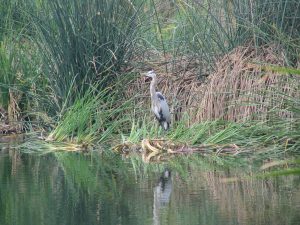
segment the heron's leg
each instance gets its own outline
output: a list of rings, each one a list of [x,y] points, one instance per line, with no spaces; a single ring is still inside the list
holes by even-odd
[[[157,130],[156,135],[156,139],[158,139],[160,135],[160,127],[161,129],[160,125],[156,124],[156,132]]]
[[[166,132],[159,123],[158,125],[157,123],[157,137],[155,138],[159,139],[163,138],[165,136]]]
[[[166,130],[162,128],[161,127],[162,135],[160,135],[164,138],[167,136],[168,130]]]
[[[156,137],[157,139],[159,132],[159,126],[157,122],[157,121],[156,119],[153,123],[152,131],[150,135],[153,135],[155,139]]]

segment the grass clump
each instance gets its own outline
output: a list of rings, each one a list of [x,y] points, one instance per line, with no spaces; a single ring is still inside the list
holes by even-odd
[[[117,91],[111,91],[115,88],[120,88],[119,86],[124,83],[124,79],[123,79],[113,86],[110,86],[104,89],[100,89],[101,83],[95,86],[91,86],[88,91],[86,91],[84,96],[75,100],[74,104],[68,108],[62,116],[54,130],[50,134],[49,138],[58,141],[64,141],[68,140],[79,143],[93,144],[102,144],[108,140],[113,141],[113,136],[121,132],[127,132],[127,124],[130,123],[130,117],[126,116],[128,112],[132,107],[132,99],[124,100]]]

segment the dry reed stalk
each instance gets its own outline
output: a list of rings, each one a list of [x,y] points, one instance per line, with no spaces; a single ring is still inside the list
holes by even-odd
[[[233,121],[238,121],[248,119],[259,119],[263,120],[268,119],[270,110],[277,109],[277,116],[291,118],[293,115],[286,110],[286,103],[282,94],[293,97],[300,97],[299,86],[299,77],[277,73],[272,71],[266,71],[262,65],[265,64],[271,64],[279,66],[285,66],[285,58],[279,46],[272,45],[261,47],[259,50],[252,47],[238,47],[218,61],[214,72],[209,75],[208,79],[204,82],[199,79],[199,67],[203,66],[199,60],[193,60],[186,58],[179,60],[171,60],[171,55],[158,62],[151,61],[149,64],[156,72],[158,76],[158,85],[157,90],[161,91],[166,97],[171,107],[171,111],[174,120],[180,120],[185,112],[189,115],[189,124],[195,123],[208,120],[223,119]],[[142,73],[148,71],[144,69],[141,73],[141,77],[134,81],[127,91],[127,97],[136,96],[136,92],[141,94],[136,97],[136,108],[150,109],[150,103],[149,84],[144,82]]]
[[[273,109],[283,110],[285,107],[285,102],[280,93],[295,97],[299,95],[298,84],[291,82],[291,77],[285,75],[281,75],[271,71],[264,71],[262,66],[258,65],[263,63],[274,64],[281,66],[285,66],[284,58],[278,53],[280,49],[275,46],[267,46],[261,48],[256,55],[256,50],[250,47],[241,47],[236,49],[225,57],[217,64],[216,71],[210,77],[207,85],[202,85],[204,95],[195,119],[196,121],[211,120],[221,118],[226,120],[237,121],[256,115],[257,119],[267,119],[269,111]],[[286,117],[292,117],[291,113],[285,113],[280,115]],[[299,81],[298,77],[292,77],[294,79]]]
[[[9,104],[7,110],[7,112],[4,108],[0,107],[0,134],[13,134],[20,133],[23,129],[23,125],[19,122],[21,117],[21,110],[19,107],[20,102],[22,97],[20,93],[15,91],[12,91],[10,88],[9,93]]]

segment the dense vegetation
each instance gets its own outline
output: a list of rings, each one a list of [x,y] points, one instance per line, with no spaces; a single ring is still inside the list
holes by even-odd
[[[300,2],[291,0],[264,0],[254,1],[248,0],[214,1],[170,1],[140,0],[131,1],[117,0],[41,0],[1,0],[0,9],[0,116],[2,132],[37,132],[49,140],[63,141],[88,144],[119,143],[123,141],[139,142],[142,138],[152,138],[156,136],[158,128],[149,112],[148,84],[141,83],[141,74],[151,68],[156,70],[161,81],[159,87],[166,95],[173,113],[172,128],[167,135],[169,139],[194,145],[203,144],[234,144],[250,152],[256,152],[269,157],[286,155],[288,153],[299,153],[300,145],[300,93],[299,89],[300,41]]]

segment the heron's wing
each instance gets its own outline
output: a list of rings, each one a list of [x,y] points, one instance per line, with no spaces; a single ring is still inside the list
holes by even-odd
[[[164,100],[165,102],[165,97],[163,96],[161,92],[156,92],[156,94],[159,100]]]
[[[170,123],[170,114],[169,107],[166,101],[165,100],[161,100],[160,103],[160,113],[167,122]]]
[[[169,107],[164,96],[159,92],[155,93],[157,94],[158,100],[158,104],[157,104],[159,109],[158,110],[160,118],[163,119],[169,123],[170,123],[170,114]]]
[[[155,115],[155,117],[158,118],[156,119],[160,121],[161,119],[161,112],[160,114],[161,108],[159,102],[155,102],[152,106],[152,110]]]

